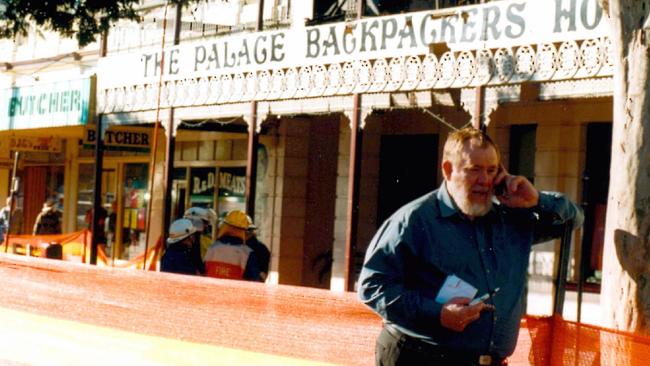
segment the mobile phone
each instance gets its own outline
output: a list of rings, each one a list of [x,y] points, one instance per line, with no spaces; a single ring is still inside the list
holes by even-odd
[[[506,192],[506,179],[503,179],[500,183],[494,186],[494,194],[497,196],[501,196],[505,194]]]
[[[495,295],[500,289],[499,287],[496,287],[494,290],[483,295],[472,300],[468,305],[470,306],[478,304],[479,302],[483,302],[489,299]]]
[[[506,184],[507,179],[503,178],[499,184],[494,185],[494,194],[497,196],[502,196],[506,194],[507,193],[507,189]],[[499,165],[497,176],[498,176],[503,172],[505,171],[503,165]]]

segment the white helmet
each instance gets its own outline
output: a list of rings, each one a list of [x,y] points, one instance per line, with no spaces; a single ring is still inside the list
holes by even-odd
[[[175,220],[170,226],[169,233],[169,238],[167,239],[167,243],[170,244],[176,243],[186,238],[196,232],[196,228],[193,224],[191,220],[183,218]]]
[[[214,210],[208,208],[198,207],[192,207],[186,210],[183,217],[188,219],[195,220],[202,220],[212,225],[216,219],[216,215]]]
[[[187,219],[193,222],[192,223],[196,229],[196,231],[203,233],[206,227],[206,225],[203,220],[196,218],[192,217]]]

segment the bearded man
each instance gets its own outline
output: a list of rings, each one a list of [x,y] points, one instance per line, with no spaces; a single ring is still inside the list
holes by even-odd
[[[359,282],[359,298],[383,318],[384,326],[376,345],[376,365],[424,365],[447,366],[507,365],[507,357],[514,352],[523,310],[524,287],[531,245],[562,236],[569,222],[576,228],[583,224],[582,210],[560,193],[540,192],[525,177],[508,174],[501,164],[498,148],[490,138],[477,129],[466,128],[450,134],[445,144],[441,166],[444,182],[438,189],[405,205],[384,222],[369,245]]]

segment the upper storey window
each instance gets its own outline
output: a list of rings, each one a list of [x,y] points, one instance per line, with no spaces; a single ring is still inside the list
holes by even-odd
[[[362,1],[363,16],[377,16],[419,11],[440,9],[461,6],[472,5],[490,2],[490,0],[315,0],[314,5],[314,18],[312,23],[318,23],[339,21],[355,19],[357,10],[357,1]]]
[[[181,25],[181,39],[188,39],[204,37],[255,29],[258,20],[259,6],[259,0],[205,0],[195,3],[191,3],[184,8]],[[263,21],[264,29],[274,29],[288,26],[290,22],[290,0],[264,0]]]
[[[259,7],[258,0],[202,0],[185,5],[182,10],[180,22],[180,41],[207,37],[212,37],[232,33],[254,30],[257,23]],[[141,0],[139,10],[140,22],[121,20],[109,31],[108,48],[109,52],[120,52],[161,44],[164,32],[166,44],[171,44],[174,40],[174,28],[176,13],[175,8],[170,5],[165,12],[165,1],[155,0]],[[288,26],[290,22],[290,0],[264,0],[264,29],[274,29]]]

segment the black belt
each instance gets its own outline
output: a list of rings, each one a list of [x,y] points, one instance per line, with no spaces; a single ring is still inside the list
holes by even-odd
[[[430,355],[434,358],[440,359],[440,361],[450,364],[462,364],[484,366],[503,366],[507,365],[506,359],[504,358],[488,354],[475,354],[456,350],[452,350],[438,345],[432,344],[411,336],[405,334],[395,327],[389,324],[384,324],[384,328],[388,334],[402,343],[402,347],[412,350]]]

